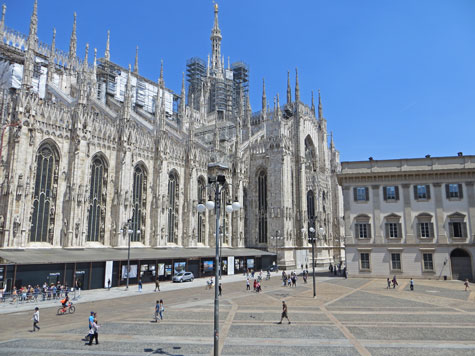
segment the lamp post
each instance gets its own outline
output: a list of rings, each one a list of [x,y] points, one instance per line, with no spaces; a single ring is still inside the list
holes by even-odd
[[[131,241],[131,237],[134,231],[133,227],[132,229],[132,224],[133,220],[132,219],[128,219],[126,223],[124,225],[123,229],[120,230],[120,233],[126,232],[128,235],[128,244],[127,265],[127,271],[126,286],[126,290],[130,289],[129,288],[129,284],[130,264],[130,255]],[[135,230],[138,235],[142,232],[139,230]]]
[[[219,175],[216,177],[208,177],[208,186],[214,190],[215,196],[214,202],[210,199],[204,204],[198,204],[197,211],[200,213],[204,212],[206,209],[210,210],[214,209],[216,217],[216,231],[215,235],[216,243],[215,270],[215,287],[214,310],[214,355],[219,356],[219,283],[220,269],[221,271],[220,260],[220,251],[219,224],[220,222],[221,192],[227,188],[230,184],[227,183],[224,175]],[[226,211],[230,210],[233,211],[240,210],[240,204],[236,201],[226,206]]]
[[[281,236],[279,236],[279,232],[280,231],[276,230],[275,236],[270,236],[271,240],[275,240],[276,258],[276,265],[278,269],[278,240],[280,240],[284,238]]]
[[[313,285],[313,297],[316,298],[316,289],[315,268],[315,246],[316,240],[317,238],[315,234],[316,232],[314,225],[315,225],[315,217],[314,217],[310,219],[308,224],[309,228],[308,227],[309,240],[312,244],[312,263]],[[320,236],[323,236],[324,231],[323,227],[320,227],[319,230]]]

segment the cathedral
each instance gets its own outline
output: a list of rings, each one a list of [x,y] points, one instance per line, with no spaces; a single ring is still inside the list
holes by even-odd
[[[35,249],[39,250],[124,249],[130,241],[132,249],[176,251],[215,247],[216,221],[215,210],[198,212],[197,205],[215,197],[207,178],[225,175],[227,184],[220,197],[222,209],[219,234],[224,249],[255,249],[276,254],[278,267],[286,269],[311,265],[311,244],[308,239],[311,226],[318,229],[315,262],[320,265],[341,261],[344,244],[341,227],[342,195],[335,176],[340,170],[339,154],[328,132],[320,95],[308,105],[301,102],[297,69],[292,90],[288,72],[286,100],[278,96],[268,99],[264,80],[262,84],[262,106],[258,112],[251,109],[249,94],[249,67],[245,62],[226,63],[221,52],[222,35],[218,20],[218,5],[214,5],[214,23],[211,30],[211,53],[206,60],[195,57],[187,60],[180,93],[166,87],[163,61],[157,82],[140,75],[137,53],[134,67],[112,62],[113,41],[108,31],[106,49],[102,58],[87,45],[84,58],[77,57],[76,14],[74,20],[68,53],[56,47],[54,30],[50,45],[37,38],[37,1],[34,2],[28,36],[6,26],[4,4],[0,26],[0,117],[2,130],[0,153],[0,251]],[[224,207],[235,200],[241,204],[241,210],[229,212]]]

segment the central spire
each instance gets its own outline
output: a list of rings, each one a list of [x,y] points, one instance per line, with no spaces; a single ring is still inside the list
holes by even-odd
[[[218,4],[214,4],[214,25],[211,34],[210,39],[212,43],[212,55],[211,68],[218,72],[222,72],[221,53],[221,42],[222,38],[221,33],[218,22]]]

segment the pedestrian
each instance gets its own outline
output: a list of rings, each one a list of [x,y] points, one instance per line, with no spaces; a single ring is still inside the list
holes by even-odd
[[[250,290],[250,281],[248,277],[246,280],[246,289],[247,291]]]
[[[159,310],[160,320],[163,320],[163,314],[165,310],[164,305],[164,303],[162,299],[160,299],[159,304]]]
[[[347,279],[347,268],[346,265],[343,269],[344,278]]]
[[[254,279],[253,288],[256,293],[257,285],[257,281],[258,280]]]
[[[285,317],[288,321],[288,324],[291,324],[290,319],[288,317],[288,309],[286,304],[285,301],[282,301],[282,311],[280,323],[279,321],[278,324],[282,324],[283,317],[284,319]]]
[[[413,291],[414,289],[414,282],[412,278],[410,280],[410,290]]]
[[[92,326],[89,332],[89,334],[90,336],[88,345],[90,346],[92,345],[92,341],[95,339],[96,342],[95,343],[96,345],[99,344],[98,339],[98,330],[100,326],[99,327],[98,322],[96,317],[96,313],[94,313],[94,318],[92,324]]]
[[[387,289],[390,289],[391,287],[391,282],[388,276],[387,281]]]
[[[154,317],[155,317],[155,322],[158,322],[158,318],[160,314],[160,304],[159,300],[156,301]]]
[[[142,292],[142,281],[143,280],[139,279],[138,284],[138,291],[141,292]]]
[[[160,291],[160,286],[158,276],[157,277],[155,280],[155,290],[153,291]]]
[[[111,281],[109,277],[108,282],[108,289],[110,292],[111,285]]]
[[[469,284],[469,280],[467,278],[464,283],[465,289],[465,291],[470,290]]]
[[[37,328],[39,331],[40,329],[40,327],[38,326],[40,319],[39,307],[35,307],[35,312],[34,312],[32,320],[33,320],[33,328],[32,332],[35,332]]]
[[[91,335],[90,330],[91,330],[94,319],[94,314],[96,314],[92,311],[91,310],[90,315],[88,318],[88,326],[89,330],[85,337],[84,336],[83,341],[87,341],[90,337]]]
[[[333,271],[333,267],[332,263],[330,263],[329,268],[330,275]]]
[[[218,288],[219,294],[217,295],[222,296],[222,285],[220,282]]]
[[[78,294],[77,297],[78,298],[80,297],[81,289],[81,282],[78,280],[76,280],[76,289]]]
[[[393,289],[396,289],[394,288],[398,285],[397,281],[396,276],[395,274],[392,280],[393,285]]]

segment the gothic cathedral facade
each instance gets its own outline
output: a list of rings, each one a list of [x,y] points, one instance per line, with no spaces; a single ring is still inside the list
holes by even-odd
[[[1,114],[2,142],[0,154],[0,248],[7,249],[47,247],[54,248],[114,248],[127,246],[129,236],[133,247],[162,248],[211,247],[215,245],[215,217],[213,211],[197,212],[197,205],[209,199],[208,176],[224,175],[229,185],[221,197],[223,202],[239,201],[243,208],[235,213],[223,212],[222,242],[225,247],[234,248],[252,247],[277,252],[279,265],[287,269],[309,263],[308,225],[314,221],[326,231],[318,242],[318,263],[328,263],[340,259],[343,246],[340,218],[342,214],[342,195],[335,176],[340,170],[339,154],[328,134],[319,93],[317,109],[312,96],[311,107],[301,102],[297,72],[293,100],[289,75],[286,103],[281,105],[278,95],[269,106],[263,82],[262,109],[254,113],[250,107],[248,65],[242,62],[225,65],[221,52],[222,37],[218,22],[218,6],[214,6],[214,23],[211,34],[211,53],[207,62],[197,57],[188,60],[180,95],[165,86],[162,64],[158,83],[139,75],[137,55],[134,68],[124,68],[111,61],[109,32],[104,58],[97,58],[96,49],[90,65],[87,45],[85,58],[77,58],[76,14],[68,54],[55,47],[55,31],[50,46],[37,39],[37,4],[35,0],[28,37],[6,27],[4,5],[0,27]]]

